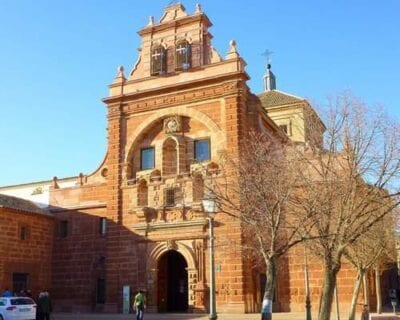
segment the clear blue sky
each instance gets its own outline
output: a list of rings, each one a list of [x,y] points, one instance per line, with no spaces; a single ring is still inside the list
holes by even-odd
[[[114,78],[118,64],[130,70],[135,62],[140,41],[137,31],[148,23],[148,17],[153,14],[158,21],[169,1],[151,0],[146,1],[132,0],[0,0],[0,169],[0,186],[50,179],[54,176],[63,177],[92,172],[102,162],[106,149],[106,113],[101,98],[108,96],[107,86]],[[267,49],[273,51],[272,64],[277,80],[278,89],[322,103],[325,96],[348,89],[369,103],[382,103],[392,116],[400,117],[399,95],[400,91],[400,0],[369,1],[359,0],[305,0],[301,1],[279,0],[224,1],[220,0],[205,0],[200,3],[214,25],[211,30],[214,36],[213,44],[224,57],[230,39],[236,39],[240,53],[248,63],[247,71],[251,78],[249,85],[254,93],[262,92],[262,80],[266,59],[260,54]],[[193,13],[197,1],[185,0],[184,4],[188,12]]]

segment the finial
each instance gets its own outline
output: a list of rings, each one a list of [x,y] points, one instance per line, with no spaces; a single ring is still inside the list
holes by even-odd
[[[263,78],[264,78],[264,91],[267,91],[276,90],[276,79],[274,74],[271,69],[271,65],[268,61],[267,66],[267,68],[266,73]],[[268,55],[272,53],[267,50],[269,52],[267,52],[262,55]]]
[[[84,177],[83,173],[79,173],[79,178],[78,183],[79,185],[83,185],[84,183]]]
[[[58,183],[58,179],[57,176],[54,176],[53,179],[53,187],[54,189],[58,189],[59,187]]]
[[[124,73],[124,67],[121,65],[117,67],[117,74],[115,78],[114,79],[113,83],[117,83],[124,82],[126,79]]]
[[[117,74],[116,78],[125,78],[124,73],[124,68],[121,64],[120,66],[118,66],[117,70]]]
[[[236,45],[237,45],[235,40],[231,40],[229,43],[230,47],[228,52],[226,56],[226,59],[230,59],[239,57],[239,56]]]
[[[148,27],[149,26],[153,26],[154,24],[154,16],[150,16],[149,19]]]
[[[199,14],[202,13],[201,7],[200,3],[197,3],[196,6],[195,14]]]

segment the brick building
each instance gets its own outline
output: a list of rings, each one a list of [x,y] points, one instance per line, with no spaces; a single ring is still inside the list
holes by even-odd
[[[247,85],[246,63],[239,54],[234,41],[230,42],[228,52],[223,59],[211,45],[210,21],[198,5],[193,14],[188,14],[180,3],[167,7],[158,23],[151,17],[148,25],[138,32],[142,42],[137,63],[128,74],[121,66],[109,88],[109,96],[104,99],[108,112],[108,151],[102,164],[91,174],[0,189],[0,193],[10,194],[44,203],[57,222],[55,228],[51,228],[53,221],[48,214],[31,217],[33,225],[37,220],[49,229],[46,238],[47,249],[40,249],[49,265],[36,267],[39,271],[30,275],[34,279],[40,279],[40,285],[50,286],[56,309],[63,311],[88,311],[119,312],[123,310],[123,288],[129,288],[133,292],[139,289],[146,290],[149,309],[153,311],[201,312],[208,309],[209,265],[207,220],[201,204],[204,186],[218,173],[221,152],[226,151],[234,157],[240,154],[240,139],[252,128],[280,141],[290,138],[297,143],[307,143],[308,119],[320,124],[312,129],[323,134],[324,126],[308,102],[301,98],[276,90],[274,76],[268,66],[265,82],[267,90],[258,96],[252,93]],[[239,246],[225,244],[227,239],[233,244],[242,242],[241,227],[238,221],[219,213],[216,218],[216,276],[217,306],[219,312],[258,312],[260,308],[263,276],[244,257]],[[304,310],[304,289],[303,258],[294,252],[283,262],[284,274],[278,282],[276,311]],[[313,302],[317,303],[323,276],[319,264],[311,259],[311,282]],[[340,280],[351,288],[354,277],[352,272],[343,268]],[[340,295],[348,302],[351,291],[347,290]],[[6,269],[0,269],[0,278],[8,273]]]
[[[36,296],[40,290],[51,287],[51,264],[55,223],[53,215],[42,209],[30,201],[10,196],[0,194],[0,250],[1,254],[0,265],[0,293],[8,288],[14,292],[20,292],[20,290],[28,289],[32,290],[32,294]]]

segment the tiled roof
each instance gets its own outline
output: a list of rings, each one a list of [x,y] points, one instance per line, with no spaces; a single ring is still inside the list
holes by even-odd
[[[306,101],[302,98],[298,97],[276,90],[272,90],[261,93],[258,96],[264,108],[267,108],[275,106],[284,105],[303,102]]]
[[[42,209],[35,204],[31,201],[11,196],[7,195],[0,194],[0,208],[7,208],[22,211],[33,213],[46,214],[48,215],[49,213],[43,209]]]

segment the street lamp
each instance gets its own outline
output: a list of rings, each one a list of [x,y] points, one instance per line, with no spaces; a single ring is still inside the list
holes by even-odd
[[[306,306],[305,304],[306,312],[306,320],[312,320],[311,311],[310,289],[309,284],[308,262],[307,257],[306,245],[305,241],[303,241],[304,245],[304,266],[305,278],[306,298]]]
[[[210,301],[209,320],[216,320],[217,318],[216,308],[215,287],[215,275],[214,252],[214,220],[216,213],[216,206],[215,195],[209,194],[204,197],[202,201],[203,209],[207,216],[209,223],[210,250]]]

